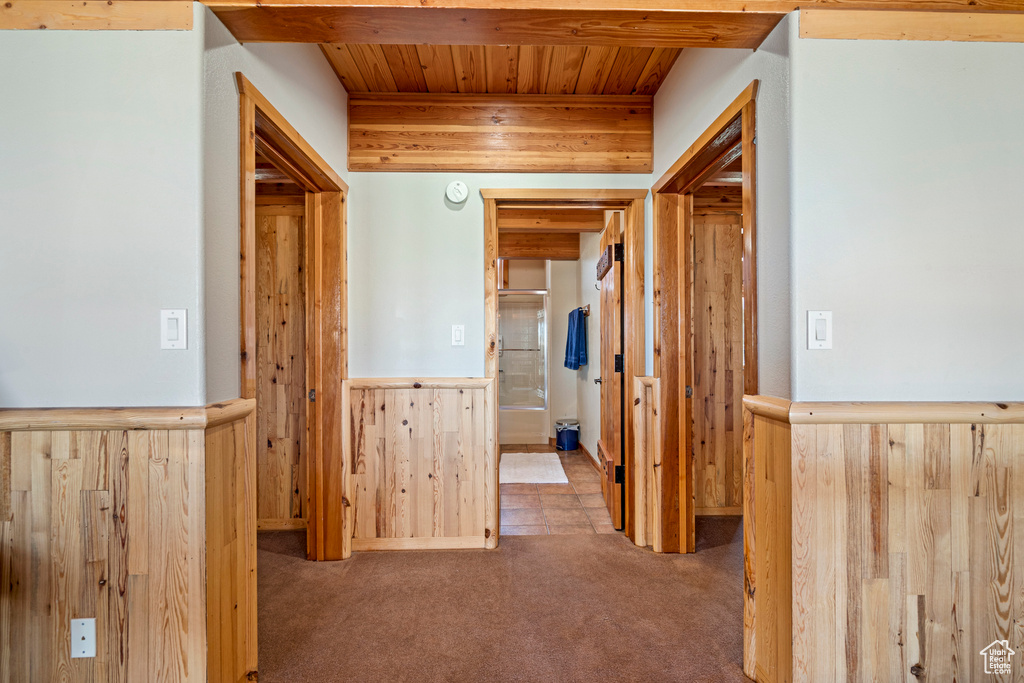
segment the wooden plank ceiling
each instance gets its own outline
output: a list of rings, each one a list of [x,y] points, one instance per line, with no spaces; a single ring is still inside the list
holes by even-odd
[[[353,93],[418,93],[636,95],[651,95],[655,93],[681,52],[681,48],[592,46],[474,45],[403,45],[322,43],[321,48],[348,92]]]

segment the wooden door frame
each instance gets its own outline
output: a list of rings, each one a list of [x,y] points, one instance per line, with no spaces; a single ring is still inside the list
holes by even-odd
[[[633,411],[629,409],[635,398],[634,377],[643,376],[645,369],[644,249],[644,203],[648,190],[503,189],[480,189],[484,202],[485,335],[485,376],[497,383],[498,361],[497,352],[498,258],[498,207],[523,204],[546,208],[587,208],[624,211],[624,226],[626,256],[624,285],[625,342],[627,347],[623,380],[625,385],[627,414],[622,416],[625,427],[625,484],[626,490],[625,531],[630,540],[635,537],[633,509],[635,497],[632,468],[634,443]],[[494,401],[493,438],[497,444],[498,401]],[[500,495],[495,497],[494,505],[500,506]],[[499,533],[493,539],[496,547]],[[500,517],[495,509],[494,518]]]
[[[684,250],[692,233],[693,193],[709,178],[740,156],[742,167],[743,280],[744,312],[744,394],[758,395],[756,224],[756,99],[759,82],[754,80],[668,170],[653,187],[654,317],[654,376],[660,379],[660,401],[662,489],[660,523],[664,552],[694,552],[695,544],[692,470],[692,448],[686,448],[689,457],[680,458],[680,445],[692,442],[692,399],[684,397],[685,387],[693,385],[690,338],[684,331],[692,316],[688,308],[692,295],[692,268]],[[753,517],[752,503],[744,495],[743,511],[746,519]],[[744,462],[744,480],[753,474]],[[745,541],[752,524],[744,524]]]
[[[243,74],[236,73],[240,111],[240,386],[242,398],[256,398],[257,379],[256,354],[257,325],[256,312],[256,148],[304,190],[306,198],[304,228],[306,303],[306,390],[315,392],[315,401],[308,402],[306,413],[308,443],[313,456],[306,468],[308,505],[307,534],[307,557],[316,560],[343,559],[351,552],[350,537],[345,534],[348,512],[344,494],[347,478],[342,445],[342,383],[347,377],[347,327],[346,184]],[[256,470],[247,475],[247,499],[253,501],[251,515],[255,529]],[[250,421],[249,443],[255,443],[255,420]]]

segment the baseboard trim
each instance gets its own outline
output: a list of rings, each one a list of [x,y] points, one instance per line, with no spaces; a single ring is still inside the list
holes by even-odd
[[[743,506],[733,506],[731,507],[704,507],[694,508],[694,512],[695,516],[743,516]]]
[[[307,529],[307,521],[302,518],[290,518],[288,519],[267,519],[257,520],[257,531],[281,531],[303,529]]]
[[[352,551],[416,550],[449,549],[485,549],[486,540],[485,536],[466,536],[464,537],[425,537],[403,538],[378,538],[364,539],[356,538],[352,540]]]

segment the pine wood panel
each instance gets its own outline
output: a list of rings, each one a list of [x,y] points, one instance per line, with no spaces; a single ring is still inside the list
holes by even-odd
[[[705,513],[716,508],[736,508],[742,505],[742,424],[743,370],[742,271],[742,241],[740,216],[728,215],[694,216],[693,231],[693,310],[692,314],[693,354],[693,487],[695,508]]]
[[[216,423],[212,417],[205,433],[206,569],[207,604],[206,611],[208,646],[208,678],[210,682],[233,683],[250,680],[257,670],[256,495],[256,473],[255,450],[248,437],[250,431],[247,424],[255,419],[255,401],[251,400],[229,402],[246,411],[242,416],[232,415],[224,422]]]
[[[293,520],[304,520],[306,516],[306,367],[305,344],[306,338],[304,224],[303,215],[291,215],[271,205],[257,205],[257,223],[256,324],[257,330],[257,413],[256,436],[257,460],[257,517],[261,527],[281,527]]]
[[[790,464],[791,426],[756,414],[753,419],[754,503],[755,534],[754,583],[756,587],[756,637],[755,679],[760,683],[791,681],[792,651],[791,522],[791,469]]]
[[[191,30],[193,26],[193,15],[192,2],[188,0],[109,0],[105,2],[77,2],[65,0],[9,0],[0,7],[0,30],[22,29],[27,30]]]
[[[652,161],[652,105],[650,97],[579,97],[565,98],[541,96],[496,97],[473,95],[376,95],[352,94],[349,99],[349,170],[435,171],[456,170],[582,172],[649,172]]]
[[[573,208],[527,208],[509,207],[498,210],[497,218],[499,231],[516,231],[537,230],[543,232],[567,232],[571,233],[590,232],[600,232],[605,226],[605,213],[603,209]]]
[[[650,545],[654,552],[663,552],[661,533],[661,523],[662,469],[659,415],[659,379],[650,377],[637,377],[635,381],[634,424],[634,484],[636,493],[634,502],[635,528],[634,543],[639,546]]]
[[[463,45],[545,45],[653,47],[672,48],[697,47],[756,48],[784,16],[786,12],[712,11],[678,12],[640,8],[605,10],[588,7],[562,7],[539,11],[488,6],[468,9],[405,7],[316,6],[305,3],[286,6],[221,7],[211,3],[223,23],[240,42],[283,42],[381,44],[430,44],[439,42]]]
[[[3,681],[133,681],[148,680],[207,681],[204,468],[203,429],[192,430],[28,431],[7,432],[11,445],[11,478],[0,483],[11,491],[12,509],[9,520],[0,521],[0,624],[0,658]],[[97,658],[71,660],[69,626],[72,618],[97,619]]]
[[[1024,42],[1024,14],[998,14],[978,12],[943,12],[852,10],[832,9],[828,10],[802,9],[800,13],[800,38],[883,40],[963,41],[984,42]]]
[[[624,263],[613,259],[610,267],[601,280],[599,341],[600,347],[600,373],[602,380],[600,387],[600,438],[597,449],[605,454],[603,458],[605,479],[603,486],[604,497],[613,523],[616,528],[622,528],[624,520],[622,489],[625,482],[616,482],[615,467],[626,465],[623,459],[622,426],[625,418],[622,414],[623,386],[623,372],[615,372],[615,357],[623,352],[622,325],[623,277]],[[622,243],[622,222],[618,212],[612,212],[600,239],[601,252],[606,253],[608,249]]]
[[[321,45],[322,50],[349,93],[439,93],[498,94],[597,95],[601,94],[654,95],[681,52],[680,48],[620,47],[572,45],[543,46],[527,45],[370,45],[332,43]]]
[[[353,550],[374,550],[436,547],[484,547],[496,533],[496,515],[489,511],[498,503],[490,469],[496,482],[496,463],[487,432],[490,422],[489,380],[464,381],[465,387],[454,383],[423,383],[412,380],[397,386],[372,387],[372,380],[362,380],[354,385],[346,384],[348,399],[346,444],[352,465],[351,489]]]
[[[789,426],[769,418],[748,400],[755,453],[754,497],[759,501],[756,516],[756,563],[777,567],[784,575],[783,585],[758,575],[755,633],[759,680],[828,681],[832,680],[941,681],[1017,680],[1022,668],[1014,660],[1012,677],[986,675],[980,651],[993,641],[1005,639],[1016,653],[1024,646],[1024,632],[1015,625],[1021,622],[1024,602],[1017,598],[1024,583],[1019,567],[1024,563],[1024,524],[1018,523],[1024,504],[1024,422],[1007,423],[995,415],[990,422],[939,422],[950,406],[936,403],[933,417],[919,422],[830,422],[828,408],[815,415],[815,404],[793,404],[792,410],[818,420],[791,426],[791,440],[776,439],[771,430]],[[792,481],[791,498],[775,497],[763,478],[786,468]],[[930,404],[905,404],[897,413],[927,416]],[[781,629],[780,611],[792,616],[792,633]],[[771,644],[793,643],[791,660]],[[791,530],[779,527],[790,501]],[[787,588],[792,594],[792,609],[783,609]],[[976,412],[984,412],[989,404],[975,404]],[[1003,406],[1009,413],[1021,406]]]
[[[578,260],[580,255],[580,238],[578,233],[560,232],[553,232],[549,233],[534,231],[525,232],[511,231],[500,231],[498,235],[498,258],[505,259],[537,259],[560,260]]]

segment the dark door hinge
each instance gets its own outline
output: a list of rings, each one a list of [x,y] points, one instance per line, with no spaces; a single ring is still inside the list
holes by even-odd
[[[692,398],[693,393],[692,386],[687,385],[685,389],[685,397],[688,398]]]
[[[616,465],[614,468],[614,483],[619,484],[625,483],[625,469],[623,465]]]
[[[315,389],[311,389],[308,393],[308,400],[312,402],[315,402],[316,398],[316,394]]]
[[[619,262],[624,262],[624,243],[616,243],[614,246],[614,261]]]
[[[616,354],[614,357],[614,371],[618,373],[624,372],[624,358],[623,354]]]

